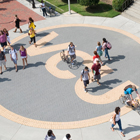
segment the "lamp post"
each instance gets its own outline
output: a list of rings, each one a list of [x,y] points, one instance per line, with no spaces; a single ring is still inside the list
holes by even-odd
[[[70,5],[70,0],[68,0],[68,4],[69,14],[71,14]]]

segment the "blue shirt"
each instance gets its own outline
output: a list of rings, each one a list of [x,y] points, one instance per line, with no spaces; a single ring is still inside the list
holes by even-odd
[[[129,88],[125,91],[124,92],[125,96],[127,94],[132,94],[133,91],[135,91],[131,89],[133,88]],[[136,90],[137,92],[137,89]]]
[[[96,48],[98,53],[98,51],[101,51],[102,47],[103,46],[97,46]]]

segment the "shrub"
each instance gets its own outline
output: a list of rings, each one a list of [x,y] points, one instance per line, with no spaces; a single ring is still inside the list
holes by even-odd
[[[99,0],[77,0],[78,3],[82,5],[89,6],[97,5],[99,2]]]
[[[115,10],[120,11],[121,11],[122,5],[123,4],[125,0],[113,0],[112,5]]]

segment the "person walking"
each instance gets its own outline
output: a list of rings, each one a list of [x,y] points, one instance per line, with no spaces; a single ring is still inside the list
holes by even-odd
[[[34,20],[30,17],[29,16],[28,28],[30,29],[31,28],[35,29],[36,26],[34,24]]]
[[[87,92],[88,90],[86,88],[89,83],[90,78],[89,71],[88,67],[86,66],[81,72],[81,81],[83,81],[84,85],[84,91]]]
[[[126,95],[130,95],[131,100],[133,100],[132,93],[134,90],[136,93],[138,98],[140,99],[140,96],[135,85],[127,85],[124,89],[124,94]]]
[[[28,65],[27,60],[27,50],[22,46],[20,46],[19,52],[22,59],[23,65],[23,69],[25,69],[25,61],[27,66]]]
[[[1,30],[0,33],[0,39],[1,47],[3,48],[3,52],[5,52],[5,48],[7,45],[7,37],[5,33]]]
[[[5,71],[7,69],[6,66],[6,60],[7,62],[5,54],[2,50],[1,52],[1,48],[0,50],[0,74],[3,74],[2,69],[2,63],[4,65]]]
[[[55,140],[56,138],[52,130],[48,130],[47,134],[45,138],[45,140]]]
[[[15,22],[15,31],[12,32],[16,32],[18,28],[19,29],[20,29],[20,33],[22,33],[22,29],[20,27],[20,23],[21,21],[18,17],[16,14],[13,22]]]
[[[41,8],[43,12],[43,16],[45,17],[46,16],[47,18],[47,14],[45,5],[43,1],[44,0],[41,0]]]
[[[92,73],[94,76],[92,81],[97,79],[97,84],[100,85],[99,80],[101,79],[100,72],[101,65],[99,63],[99,59],[97,57],[95,60],[96,63],[94,64],[93,65],[91,68]]]
[[[7,42],[10,47],[10,45],[11,43],[9,33],[7,29],[5,27],[3,30],[3,33],[5,33],[7,37]]]
[[[99,43],[98,41],[97,46],[95,50],[99,56],[101,60],[102,53],[103,55],[102,49],[103,49],[100,42]]]
[[[114,131],[114,128],[113,128],[116,124],[117,123],[119,127],[119,129],[121,133],[121,134],[124,138],[125,136],[123,133],[121,122],[120,115],[120,110],[121,112],[120,107],[116,107],[115,110],[115,112],[112,118],[113,122],[111,126],[112,131]]]
[[[37,47],[36,43],[35,32],[33,28],[34,27],[31,27],[28,34],[30,35],[30,39],[29,44],[33,43],[32,42],[33,40],[35,47]]]
[[[66,136],[62,139],[65,140],[70,140],[71,136],[70,134],[66,134]]]
[[[17,50],[15,49],[11,46],[11,50],[9,50],[9,55],[10,53],[11,62],[12,60],[15,65],[16,72],[18,72],[17,65],[18,55],[17,54]]]
[[[94,53],[93,59],[93,63],[96,63],[95,59],[98,58],[100,61],[102,65],[103,63],[100,58],[100,57],[97,53],[97,51],[92,52]]]
[[[107,41],[104,37],[103,39],[102,47],[104,52],[105,50],[105,58],[109,57],[108,58],[109,62],[110,61],[110,57],[108,52]]]

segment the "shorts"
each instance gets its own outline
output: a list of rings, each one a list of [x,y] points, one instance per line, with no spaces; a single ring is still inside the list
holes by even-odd
[[[1,43],[1,45],[2,47],[7,46],[7,42],[3,42],[5,43]]]
[[[75,59],[76,57],[75,53],[74,55],[70,55],[71,59]]]
[[[29,39],[31,39],[31,43],[33,41],[35,44],[36,42],[35,36]]]
[[[87,81],[83,81],[84,83],[85,88],[87,85],[88,83],[89,85],[89,80],[85,80]]]
[[[12,58],[12,61],[15,63],[13,64],[17,64],[17,60]]]
[[[21,56],[22,59],[26,58],[26,56]]]
[[[96,80],[97,78],[97,80],[101,79],[101,77],[99,73],[98,75],[94,75],[94,80]]]
[[[6,64],[5,60],[0,60],[0,67],[2,67],[2,63],[5,67],[6,65]]]

